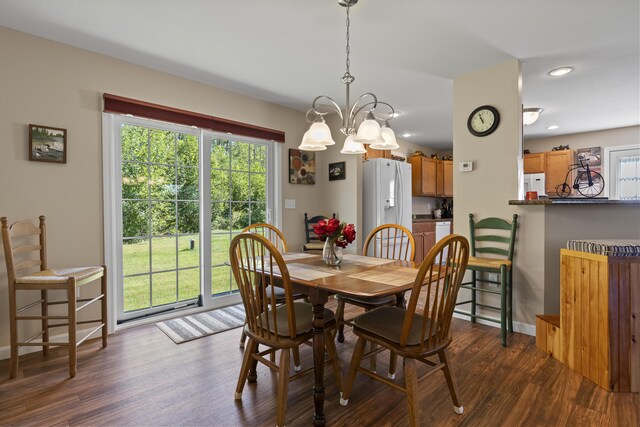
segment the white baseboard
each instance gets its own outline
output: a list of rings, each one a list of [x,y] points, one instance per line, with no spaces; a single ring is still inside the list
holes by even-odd
[[[514,332],[520,333],[531,336],[536,336],[536,327],[535,325],[514,321],[513,324],[513,328]],[[476,323],[496,328],[500,328],[500,324],[498,323],[487,321],[483,319],[476,319]],[[468,315],[458,314],[460,313],[454,313],[453,316],[454,317],[462,320],[471,321]]]

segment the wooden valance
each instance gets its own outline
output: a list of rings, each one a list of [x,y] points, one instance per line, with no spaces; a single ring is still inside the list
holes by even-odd
[[[238,135],[263,139],[284,143],[285,139],[285,133],[281,131],[216,117],[208,115],[156,104],[115,95],[104,93],[104,112],[122,114],[129,114],[134,116],[201,128]]]

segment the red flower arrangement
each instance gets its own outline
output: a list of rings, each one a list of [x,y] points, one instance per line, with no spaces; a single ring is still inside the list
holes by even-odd
[[[332,217],[331,219],[321,220],[315,225],[313,227],[315,233],[322,242],[328,239],[334,241],[337,247],[344,248],[355,240],[356,234],[354,225],[346,223]]]

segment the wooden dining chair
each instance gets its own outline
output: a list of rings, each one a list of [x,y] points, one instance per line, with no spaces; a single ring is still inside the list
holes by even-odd
[[[259,234],[265,237],[282,253],[288,252],[286,239],[281,231],[276,227],[267,223],[256,223],[248,226],[243,229],[242,232],[250,232]],[[276,300],[278,304],[284,303],[284,293],[283,289],[279,287],[275,287]],[[294,365],[296,370],[300,370],[300,365],[299,356],[296,349],[294,352]],[[245,347],[246,335],[243,328],[239,344],[240,349]],[[301,299],[306,298],[306,295],[297,293],[294,295],[294,299]],[[267,292],[271,293],[271,286],[267,285]]]
[[[449,235],[435,244],[422,263],[415,280],[406,310],[389,306],[376,308],[354,318],[353,323],[353,332],[358,337],[344,386],[344,390],[340,403],[344,406],[348,405],[357,371],[407,394],[410,426],[420,426],[420,408],[428,408],[430,404],[420,405],[416,361],[422,362],[432,367],[421,379],[429,377],[440,370],[443,371],[453,401],[455,413],[463,414],[463,406],[458,396],[456,383],[447,350],[452,340],[450,326],[457,296],[466,268],[469,255],[469,245],[467,239],[458,235]],[[377,374],[361,366],[360,361],[386,349],[404,358],[404,384],[400,384]],[[366,342],[374,343],[381,347],[364,354]],[[428,358],[437,356],[437,362]]]
[[[303,251],[322,251],[324,247],[324,242],[320,241],[320,240],[315,234],[313,226],[317,224],[321,220],[328,218],[323,215],[316,215],[310,218],[306,212],[304,214],[305,234],[306,242],[303,246]],[[332,218],[336,217],[336,213],[332,213]]]
[[[373,229],[366,238],[363,247],[363,255],[389,259],[409,261],[414,261],[415,257],[415,242],[412,234],[406,227],[396,224],[383,224]],[[344,342],[344,323],[350,324],[350,320],[345,321],[344,316],[345,303],[352,304],[363,308],[367,311],[381,306],[390,305],[396,305],[403,301],[403,294],[374,299],[360,298],[337,294],[336,296],[338,303],[336,314],[338,321],[338,329],[337,338],[339,342]]]
[[[471,290],[471,299],[458,302],[457,305],[463,305],[470,304],[470,311],[455,310],[455,313],[469,316],[474,324],[477,318],[501,324],[501,340],[502,346],[507,347],[507,332],[513,333],[512,308],[512,269],[516,236],[519,215],[515,214],[511,223],[503,219],[492,217],[475,222],[474,215],[470,213],[469,218],[471,254],[467,269],[471,271],[471,281],[463,283],[460,287]],[[478,302],[478,292],[499,295],[500,299],[499,306],[490,304],[486,302]],[[476,312],[478,307],[482,309],[500,312],[500,319]],[[498,275],[498,280],[493,280],[483,275],[490,273]],[[482,285],[487,283],[497,285],[497,289]]]
[[[241,295],[247,318],[244,328],[249,340],[245,350],[235,395],[235,399],[241,399],[245,381],[256,382],[256,368],[258,361],[278,373],[277,400],[278,398],[277,421],[278,426],[284,425],[289,380],[298,378],[304,373],[312,371],[313,367],[289,377],[290,351],[313,338],[313,324],[312,305],[305,302],[295,302],[287,267],[280,253],[270,241],[263,236],[252,233],[241,233],[233,238],[230,248],[230,262],[233,274]],[[325,342],[326,350],[330,357],[338,388],[342,391],[340,366],[333,338],[333,330],[336,324],[334,313],[326,308],[324,312],[325,326]],[[274,287],[266,287],[261,285],[272,281],[276,278],[280,279],[284,295],[284,304],[278,304]],[[264,357],[280,350],[279,366]],[[258,351],[258,345],[266,346],[266,350]]]
[[[18,221],[9,225],[7,217],[0,218],[2,226],[2,236],[8,279],[9,303],[10,357],[10,378],[15,378],[18,371],[18,351],[21,346],[43,346],[43,356],[48,356],[49,347],[68,346],[69,376],[73,378],[76,374],[77,356],[77,347],[98,331],[102,331],[102,347],[107,347],[107,287],[105,266],[97,266],[50,269],[47,261],[45,216],[39,216],[39,227],[28,221]],[[77,312],[95,302],[100,302],[101,317],[97,319],[78,321]],[[98,295],[90,298],[77,298],[78,288],[101,278],[101,287]],[[27,339],[21,339],[18,325],[27,322],[40,320],[40,331]],[[18,308],[19,292],[40,291],[40,299]],[[68,337],[66,341],[51,341],[51,329],[65,327]],[[48,292],[54,290],[66,291],[67,300],[50,301]],[[55,305],[67,305],[66,314],[50,314],[49,308]],[[89,332],[83,331],[83,337],[78,339],[78,325],[95,324]],[[27,314],[29,310],[38,308],[41,310],[40,314]]]

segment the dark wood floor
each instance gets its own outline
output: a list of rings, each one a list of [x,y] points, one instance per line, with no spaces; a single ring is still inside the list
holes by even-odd
[[[179,345],[175,344],[153,324],[120,332],[111,337],[108,349],[101,349],[98,342],[83,344],[79,356],[78,373],[75,379],[68,379],[66,359],[62,350],[53,352],[53,356],[44,361],[40,353],[22,357],[18,379],[8,380],[8,360],[0,361],[0,425],[23,425],[198,426],[275,425],[276,378],[265,366],[259,366],[257,383],[246,386],[242,401],[235,401],[233,397],[242,354],[237,345],[240,329],[233,330]],[[465,410],[463,415],[455,415],[443,375],[439,374],[421,383],[421,414],[423,423],[439,426],[640,426],[640,394],[610,394],[538,350],[533,337],[517,334],[510,337],[508,348],[501,348],[498,329],[453,319],[454,342],[451,347],[452,359]],[[362,375],[358,376],[348,407],[340,407],[338,392],[329,366],[325,370],[326,397],[325,410],[328,425],[361,425],[392,426],[408,424],[404,395]],[[286,421],[288,425],[310,425],[313,413],[312,394],[313,376],[308,375],[290,384]],[[354,337],[348,332],[346,342],[338,345],[345,373],[353,350]],[[311,365],[311,349],[306,347],[302,349],[303,365]],[[387,360],[380,360],[378,370],[384,372]]]

